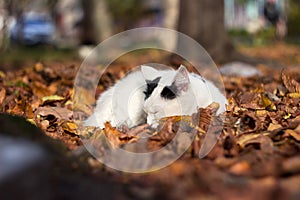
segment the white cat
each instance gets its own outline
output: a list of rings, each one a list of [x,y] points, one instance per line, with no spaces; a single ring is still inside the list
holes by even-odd
[[[219,103],[220,107],[218,113],[225,112],[227,101],[225,97],[212,83],[193,73],[189,73],[182,64],[177,71],[173,70],[157,70],[148,66],[141,66],[141,70],[133,72],[122,79],[109,89],[102,94],[97,101],[97,104],[93,114],[85,121],[85,126],[94,126],[104,128],[104,122],[110,122],[112,126],[119,127],[126,124],[130,128],[147,122],[153,127],[157,127],[159,119],[170,116],[191,115],[196,112],[199,107],[205,107],[214,102]]]

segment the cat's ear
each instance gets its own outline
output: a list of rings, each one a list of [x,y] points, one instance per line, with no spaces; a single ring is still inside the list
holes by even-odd
[[[151,67],[145,65],[141,65],[141,71],[146,81],[147,80],[153,80],[158,77],[160,76],[159,71]]]
[[[173,83],[176,87],[178,92],[179,91],[184,91],[184,92],[188,90],[190,82],[189,77],[189,73],[185,66],[181,65],[177,71],[177,72],[174,79]]]

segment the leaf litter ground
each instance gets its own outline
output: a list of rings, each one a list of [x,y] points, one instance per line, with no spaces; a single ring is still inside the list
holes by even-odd
[[[200,116],[196,113],[192,116],[179,116],[162,119],[163,124],[158,132],[152,130],[145,124],[130,130],[124,126],[121,131],[116,129],[107,123],[104,130],[98,130],[97,133],[105,135],[114,147],[122,147],[139,141],[141,135],[146,134],[150,135],[145,148],[149,150],[156,150],[166,145],[178,133],[188,133],[194,130],[195,138],[190,148],[181,158],[170,166],[155,172],[141,175],[131,174],[121,174],[111,169],[107,168],[90,156],[86,155],[79,162],[86,162],[88,166],[87,180],[98,178],[100,182],[109,179],[112,183],[127,188],[118,190],[121,194],[116,194],[115,198],[122,196],[124,200],[133,197],[144,199],[162,198],[169,199],[206,199],[210,198],[223,199],[275,199],[300,199],[300,68],[299,63],[290,64],[286,60],[284,69],[275,69],[270,66],[259,65],[262,75],[247,78],[224,76],[224,83],[229,103],[222,133],[217,143],[209,154],[203,159],[198,159],[197,154],[202,144],[208,125],[212,119],[216,120],[222,116],[214,116],[217,105],[212,104],[206,108],[199,109]],[[0,105],[1,112],[22,116],[40,128],[50,137],[61,141],[71,152],[83,149],[77,126],[74,122],[72,109],[73,82],[78,65],[45,65],[37,62],[33,67],[13,72],[0,73]],[[123,76],[127,69],[122,65],[117,65],[107,72],[97,90],[97,95]],[[295,53],[300,57],[300,49],[286,47],[288,52],[293,52],[292,56],[296,59]],[[81,169],[81,165],[77,163],[75,173],[79,173],[87,169]],[[253,49],[243,49],[246,53],[256,56]],[[212,127],[220,131],[220,126],[217,122]],[[257,57],[264,57],[264,51],[256,51],[261,53]],[[180,140],[174,148],[180,148]],[[268,55],[276,55],[275,51]],[[61,168],[66,164],[62,161]],[[184,126],[178,125],[183,122]]]

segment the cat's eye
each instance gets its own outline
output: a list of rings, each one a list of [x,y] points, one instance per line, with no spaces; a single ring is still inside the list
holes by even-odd
[[[147,84],[147,86],[146,91],[144,91],[145,97],[145,99],[149,98],[152,93],[157,86],[159,84],[155,83],[151,83]]]
[[[161,77],[159,77],[151,81],[150,80],[146,80],[147,86],[146,90],[144,91],[145,97],[145,99],[149,98],[151,94],[152,94],[154,90],[158,85],[158,83]]]
[[[172,86],[168,86],[164,87],[161,93],[161,97],[167,99],[171,100],[172,99],[176,98],[177,94],[176,96],[176,88],[171,85]]]

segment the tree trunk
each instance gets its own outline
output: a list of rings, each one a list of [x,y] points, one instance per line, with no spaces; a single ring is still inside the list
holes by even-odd
[[[288,17],[287,26],[288,32],[288,36],[295,37],[295,38],[299,37],[300,33],[300,25],[299,27],[300,19],[300,0],[289,0],[288,3],[289,3],[288,8],[287,19]]]
[[[5,10],[6,6],[5,7],[5,2],[4,0],[0,0],[0,51],[1,51],[5,50],[5,46],[6,30],[7,32],[6,27],[6,14]]]
[[[101,42],[105,39],[112,35],[113,31],[112,24],[112,19],[111,15],[108,10],[106,0],[82,0],[82,4],[84,15],[83,24],[82,39],[82,43],[95,44],[97,44]]]
[[[163,27],[171,29],[177,29],[177,25],[179,9],[179,0],[163,0],[164,13],[163,26]]]
[[[163,23],[163,27],[166,28],[174,30],[177,30],[178,23],[179,7],[179,1],[181,0],[163,0],[164,14]],[[165,47],[170,47],[168,48],[172,49],[176,48],[176,44],[177,40],[176,34],[172,35],[172,37],[169,33],[165,38],[162,38],[162,42]]]
[[[180,2],[180,9],[178,29],[180,33],[181,32],[191,37],[197,41],[208,52],[215,62],[224,62],[230,60],[234,52],[235,52],[233,46],[230,41],[224,26],[224,0],[190,0],[186,1],[182,0]],[[177,44],[182,46],[180,48],[189,48],[184,46],[184,44],[179,40]]]

